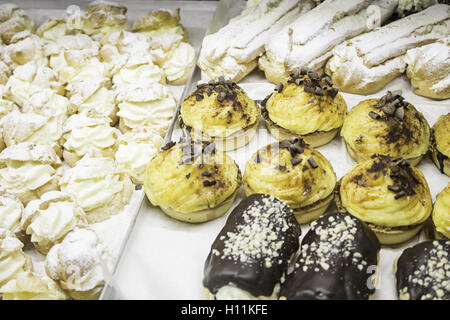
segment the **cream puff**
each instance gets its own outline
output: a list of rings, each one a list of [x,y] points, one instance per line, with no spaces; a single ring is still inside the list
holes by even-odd
[[[163,9],[159,9],[150,11],[144,15],[137,18],[132,28],[134,32],[145,34],[149,39],[162,34],[179,34],[183,38],[183,42],[188,40],[188,35],[186,30],[183,25],[180,24],[180,9],[178,8],[174,10]]]
[[[204,266],[204,272],[203,285],[205,298],[219,300],[227,300],[231,299],[238,300],[261,300],[278,298],[281,282],[287,272],[290,260],[298,249],[301,232],[300,226],[295,219],[290,208],[280,200],[268,195],[254,194],[241,201],[239,205],[231,212],[225,224],[212,245]]]
[[[11,232],[15,234],[19,233],[21,228],[20,223],[24,209],[24,207],[22,203],[17,196],[10,192],[6,189],[0,186],[0,228],[6,229]]]
[[[430,143],[430,128],[428,123],[422,114],[412,105],[404,100],[401,95],[401,91],[392,92],[388,91],[386,95],[378,99],[372,99],[364,100],[352,108],[345,119],[342,127],[341,134],[345,141],[347,149],[350,155],[355,161],[360,162],[369,159],[372,155],[376,154],[389,156],[395,158],[401,157],[408,161],[413,165],[418,164],[422,158],[428,151]]]
[[[56,93],[54,90],[48,88],[33,93],[21,108],[21,111],[25,113],[34,113],[51,117],[56,117],[60,123],[64,124],[68,117],[76,112],[76,107],[70,103],[69,99],[62,95]]]
[[[246,195],[257,193],[269,194],[283,201],[293,209],[298,222],[302,224],[312,221],[324,213],[333,199],[333,191],[336,185],[336,175],[329,161],[319,152],[306,143],[300,138],[293,138],[289,140],[285,140],[265,146],[252,155],[246,164],[243,185]]]
[[[263,116],[265,120],[267,128],[274,137],[279,140],[283,140],[300,136],[309,144],[313,147],[324,145],[334,138],[342,125],[347,112],[347,105],[341,94],[334,88],[330,77],[326,75],[320,76],[317,73],[303,67],[301,70],[291,74],[287,83],[281,83],[276,86],[274,92],[262,102],[263,108]]]
[[[50,17],[43,23],[37,28],[36,33],[43,41],[47,43],[52,42],[56,42],[60,38],[68,34],[69,30],[68,30],[66,22],[64,18]]]
[[[341,212],[346,212],[366,222],[376,234],[382,244],[397,244],[405,241],[413,237],[420,231],[431,214],[432,208],[432,201],[430,191],[426,180],[421,171],[413,166],[406,160],[399,158],[395,159],[385,156],[375,156],[356,165],[341,179],[336,192],[336,200],[338,208]]]
[[[138,83],[148,83],[157,82],[165,85],[165,75],[163,70],[155,64],[153,62],[150,56],[146,55],[132,55],[127,58],[126,62],[120,69],[117,73],[115,73],[112,79],[113,84],[116,88],[122,85],[130,85]]]
[[[433,231],[431,235],[433,239],[437,239],[450,240],[450,182],[436,197],[431,217],[432,227],[432,231]]]
[[[450,177],[450,129],[450,112],[446,115],[441,115],[437,121],[433,126],[431,132],[431,153],[432,159],[435,164],[442,174],[443,173]]]
[[[2,57],[4,61],[14,68],[18,66],[23,65],[29,62],[33,62],[40,66],[48,66],[48,60],[45,54],[44,49],[44,42],[41,38],[27,30],[18,33],[12,37],[11,42],[8,46],[6,46],[4,51]]]
[[[214,143],[208,144],[194,143],[189,139],[185,139],[177,143],[170,143],[162,147],[161,151],[152,158],[146,168],[144,187],[147,197],[154,206],[158,206],[168,215],[178,220],[194,223],[206,222],[221,216],[230,208],[237,194],[241,184],[241,173],[235,162],[223,152],[216,149]]]
[[[396,280],[396,289],[400,300],[450,300],[450,240],[436,240],[422,242],[406,249],[402,253],[396,260],[394,264],[394,269]]]
[[[35,27],[35,22],[25,11],[21,9],[15,4],[7,3],[0,5],[0,38],[4,43],[9,44],[13,36],[19,32],[26,30],[33,31]]]
[[[220,77],[217,81],[211,81],[197,86],[197,89],[184,99],[181,105],[180,113],[183,126],[186,126],[193,138],[208,142],[214,141],[218,148],[227,151],[236,149],[248,144],[256,132],[260,119],[260,109],[256,102],[249,98],[243,89],[233,82]]]

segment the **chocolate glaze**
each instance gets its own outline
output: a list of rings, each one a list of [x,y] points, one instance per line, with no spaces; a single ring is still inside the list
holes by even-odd
[[[377,256],[380,249],[380,244],[375,234],[366,224],[358,219],[347,214],[335,213],[320,218],[311,224],[311,228],[302,241],[302,246],[292,273],[288,274],[284,283],[281,288],[280,296],[284,296],[289,300],[357,300],[368,299],[370,294],[374,293],[375,288],[367,286],[373,273],[368,267],[377,265]],[[332,235],[336,237],[321,237],[320,229],[333,230],[335,223],[339,224],[343,223],[354,232],[349,232],[354,239],[348,239],[344,230],[340,230]],[[326,252],[321,252],[320,248],[334,248]],[[354,261],[356,253],[362,257]],[[346,252],[350,253],[346,257]]]
[[[443,292],[443,296],[437,298],[449,300],[450,298],[450,290],[446,289],[444,283],[435,279],[431,280],[432,273],[427,265],[431,260],[440,261],[447,260],[443,267],[444,273],[444,279],[449,285],[450,281],[449,273],[450,273],[450,240],[436,240],[434,241],[426,241],[404,250],[397,262],[397,267],[396,278],[397,282],[396,287],[399,294],[405,287],[410,296],[410,300],[417,300],[428,297],[432,299],[437,297],[436,290],[432,287],[437,285]],[[447,253],[447,256],[438,257],[435,244],[443,245],[444,254]],[[414,279],[421,279],[421,283],[414,281]]]
[[[255,297],[262,296],[271,296],[275,285],[280,282],[281,277],[286,272],[290,258],[298,249],[301,230],[290,208],[283,202],[269,195],[253,194],[242,201],[230,214],[224,226],[212,245],[204,266],[204,274],[203,285],[214,294],[222,287],[230,285],[248,292]],[[264,213],[271,209],[275,211],[268,217],[269,223],[263,223],[267,226],[273,225],[273,230],[279,229],[275,239],[264,239],[273,245],[283,239],[281,247],[274,251],[276,257],[259,252],[260,256],[251,256],[244,262],[228,254],[224,254],[226,242],[230,241],[229,232],[234,233],[246,226],[251,227],[262,222],[262,217],[252,216],[250,220],[246,212],[252,208],[257,208],[261,206],[257,212]],[[273,260],[269,268],[266,264],[266,258]]]

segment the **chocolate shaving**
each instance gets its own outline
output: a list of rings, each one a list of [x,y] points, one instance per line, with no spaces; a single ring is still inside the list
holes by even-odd
[[[378,114],[372,111],[370,111],[369,114],[370,117],[377,120],[378,119],[382,117]]]
[[[326,94],[333,99],[335,98],[338,93],[338,89],[333,87],[333,82],[330,76],[325,74],[320,78],[319,74],[307,68],[303,68],[299,71],[296,71],[290,74],[290,77],[287,82],[290,83],[294,83],[298,86],[304,84],[304,92],[315,94],[319,96],[325,96]],[[277,88],[274,90],[278,91]]]
[[[186,175],[186,179],[189,179],[191,175],[191,173],[189,173]]]
[[[213,174],[207,171],[205,171],[201,173],[201,176],[204,177],[211,177],[212,175]]]
[[[256,154],[255,161],[256,163],[260,163],[261,162],[261,158],[260,154]]]
[[[304,165],[302,169],[303,172],[307,171],[309,168],[308,166]]]
[[[216,185],[217,182],[213,180],[214,181],[209,181],[207,180],[203,182],[203,185],[206,187],[208,187]]]
[[[315,169],[319,167],[317,163],[313,158],[314,157],[310,157],[308,160],[308,162],[313,169]]]
[[[375,118],[372,111],[368,114],[373,118],[379,120],[385,121],[390,126],[395,126],[398,120],[403,121],[405,114],[405,109],[409,103],[404,101],[404,97],[401,96],[402,92],[401,90],[397,90],[392,92],[389,91],[382,97],[379,100],[373,107],[382,109],[380,110],[384,112],[385,118],[379,115]]]
[[[281,92],[283,89],[283,85],[282,83],[278,83],[275,87],[275,88],[274,90],[278,92]]]
[[[303,159],[301,158],[292,158],[291,161],[292,166],[296,166],[301,163],[302,163]]]
[[[282,171],[284,171],[288,168],[286,166],[278,165],[274,168],[277,170]]]
[[[167,144],[162,147],[161,146],[161,150],[167,150],[173,147],[176,143],[172,141],[169,141]]]

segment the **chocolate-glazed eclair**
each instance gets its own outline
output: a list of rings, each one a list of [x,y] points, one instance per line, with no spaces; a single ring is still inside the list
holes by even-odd
[[[428,123],[422,114],[412,105],[404,100],[401,95],[401,91],[392,92],[388,91],[387,94],[379,99],[370,99],[362,101],[351,109],[344,121],[341,131],[341,135],[345,141],[347,149],[350,155],[355,161],[360,162],[369,159],[372,155],[377,154],[385,155],[396,158],[401,157],[411,162],[411,164],[416,165],[428,151],[430,144],[430,128]]]
[[[311,228],[302,240],[301,248],[292,272],[287,275],[285,281],[281,286],[280,295],[282,299],[295,300],[367,300],[374,294],[375,288],[376,274],[380,244],[375,234],[364,222],[352,216],[340,213],[335,213],[321,217],[310,224]]]
[[[248,144],[251,139],[254,135],[259,124],[261,113],[260,109],[256,102],[249,98],[242,88],[232,81],[220,77],[217,81],[212,80],[207,83],[198,85],[196,90],[192,93],[182,102],[180,111],[182,123],[190,132],[193,138],[206,142],[214,141],[218,149],[226,151],[233,150]]]
[[[336,176],[331,164],[322,154],[309,145],[301,138],[291,138],[291,140],[285,140],[265,146],[256,152],[248,161],[246,165],[243,183],[244,190],[247,196],[254,193],[260,193],[273,195],[288,204],[294,211],[297,221],[302,224],[312,221],[325,212],[333,198],[333,191],[336,185]]]
[[[380,155],[359,163],[352,168],[338,183],[335,200],[339,211],[348,213],[366,222],[376,234],[382,244],[398,244],[411,238],[419,232],[430,215],[432,210],[432,201],[430,191],[426,180],[421,171],[413,166],[407,161],[401,158],[393,159],[387,156]]]
[[[293,137],[301,136],[309,144],[314,147],[320,146],[326,144],[334,138],[342,125],[347,112],[347,104],[338,90],[334,87],[330,77],[326,75],[320,76],[317,73],[303,67],[301,70],[291,74],[289,79],[284,83],[280,83],[275,87],[275,91],[261,103],[263,107],[262,112],[267,128],[274,137],[279,140],[289,139]]]
[[[240,170],[234,161],[222,151],[216,150],[214,143],[209,144],[194,142],[189,138],[183,138],[177,143],[172,142],[162,147],[161,151],[154,156],[147,165],[144,182],[144,189],[148,198],[153,205],[158,206],[168,215],[178,220],[195,223],[205,222],[216,218],[222,215],[231,207],[240,187],[242,178]]]
[[[433,161],[440,171],[450,177],[450,112],[449,114],[440,116],[436,123],[432,126],[431,141],[431,155]]]
[[[291,258],[298,249],[301,229],[294,217],[290,208],[280,200],[268,195],[254,194],[243,200],[230,214],[224,226],[212,245],[211,250],[205,262],[203,284],[205,297],[211,299],[274,299],[278,298],[280,282],[286,272]]]
[[[450,300],[450,240],[435,240],[433,241],[426,241],[404,250],[402,254],[397,258],[394,264],[394,268],[396,279],[396,286],[399,299],[404,300]]]

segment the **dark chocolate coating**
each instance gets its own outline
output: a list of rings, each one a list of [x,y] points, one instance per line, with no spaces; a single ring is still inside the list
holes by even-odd
[[[350,215],[341,213],[334,213],[320,218],[314,223],[302,241],[301,249],[292,273],[288,274],[279,294],[289,300],[366,300],[375,290],[370,281],[374,275],[380,248],[380,244],[375,234],[365,223]],[[334,230],[337,224],[344,224],[351,227],[347,230],[341,230],[335,233],[328,233],[327,239],[321,237],[321,230]],[[348,224],[349,219],[353,220],[352,225]],[[358,258],[354,257],[355,252]]]
[[[282,201],[268,195],[254,194],[242,201],[230,214],[224,226],[212,245],[211,249],[204,266],[203,286],[215,295],[220,288],[229,285],[234,286],[251,294],[255,297],[262,296],[271,296],[275,285],[280,282],[281,277],[286,273],[289,262],[292,256],[298,249],[301,229],[295,218],[291,209]],[[253,256],[244,262],[224,253],[226,242],[230,240],[228,232],[236,233],[243,227],[248,226],[261,225],[262,218],[254,216],[249,217],[247,213],[250,208],[261,206],[257,211],[260,212],[275,208],[275,212],[268,216],[266,226],[273,225],[272,230],[278,230],[275,240],[266,239],[267,243],[274,244],[282,240],[282,245],[275,251],[275,255],[268,255],[259,250],[260,257]],[[272,265],[267,268],[266,261],[267,257],[271,259]],[[270,200],[269,205],[266,200]]]
[[[446,300],[450,300],[450,291],[448,287],[450,284],[450,240],[435,240],[433,241],[426,241],[404,250],[399,258],[397,262],[396,281],[396,285],[398,294],[406,288],[410,296],[410,300],[433,299],[437,298]],[[444,263],[441,270],[444,270],[444,274],[430,268],[430,261],[443,262],[445,258],[447,263]],[[435,244],[442,245],[443,249],[439,258]],[[442,289],[443,296],[437,297],[436,288]],[[441,275],[444,279],[437,280],[436,273]]]

